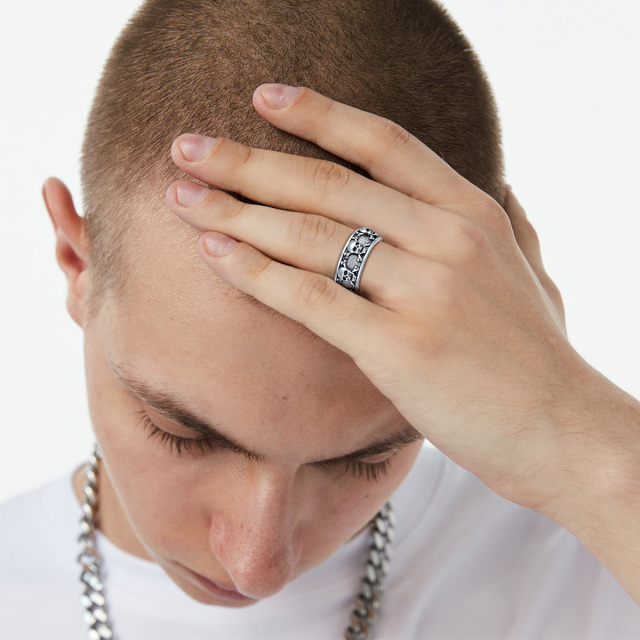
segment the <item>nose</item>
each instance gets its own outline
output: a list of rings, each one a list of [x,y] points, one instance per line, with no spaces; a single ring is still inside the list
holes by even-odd
[[[231,578],[237,590],[246,596],[258,599],[268,597],[280,591],[290,580],[301,551],[301,543],[295,520],[295,500],[293,479],[281,473],[267,471],[263,468],[254,468],[241,479],[229,502],[212,514],[210,530],[210,545],[214,554]]]

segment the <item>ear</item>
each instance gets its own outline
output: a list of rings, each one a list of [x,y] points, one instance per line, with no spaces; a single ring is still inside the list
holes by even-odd
[[[67,278],[68,286],[67,308],[75,322],[82,327],[84,323],[86,293],[88,289],[88,244],[86,236],[85,221],[76,211],[70,192],[62,182],[55,178],[49,178],[45,183],[42,190],[45,205],[53,224],[56,237],[56,254],[57,262]]]

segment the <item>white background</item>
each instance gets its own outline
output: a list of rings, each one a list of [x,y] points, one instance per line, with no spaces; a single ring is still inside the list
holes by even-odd
[[[502,120],[508,178],[540,234],[546,266],[564,293],[570,338],[580,353],[593,365],[635,397],[640,397],[640,343],[635,333],[640,320],[640,283],[638,179],[640,172],[640,100],[639,61],[640,4],[635,0],[614,0],[606,4],[590,0],[444,0],[478,52],[494,88]],[[40,197],[41,182],[50,174],[63,178],[79,201],[78,160],[84,122],[103,62],[120,28],[139,3],[135,0],[24,0],[4,4],[0,12],[0,163],[1,171],[0,281],[2,330],[0,334],[0,499],[67,471],[87,456],[91,442],[82,371],[82,334],[65,313],[65,282],[54,261],[54,237]]]

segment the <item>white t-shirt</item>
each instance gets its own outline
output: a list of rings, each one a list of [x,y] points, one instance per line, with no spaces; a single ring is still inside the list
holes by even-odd
[[[394,497],[397,519],[394,554],[373,636],[374,640],[422,638],[432,640],[486,639],[609,640],[640,638],[640,608],[574,537],[541,515],[503,500],[432,447],[426,445],[417,463]],[[365,531],[321,565],[298,578],[274,596],[249,607],[236,609],[199,604],[183,593],[156,564],[126,554],[99,534],[98,543],[103,558],[104,584],[115,635],[118,640],[283,640],[342,639],[363,572],[370,539]],[[0,505],[0,639],[5,640],[85,640],[88,634],[78,599],[82,591],[76,559],[80,511],[69,476]]]

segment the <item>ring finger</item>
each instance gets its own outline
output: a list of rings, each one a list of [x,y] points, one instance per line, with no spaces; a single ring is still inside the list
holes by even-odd
[[[221,190],[212,190],[192,182],[180,181],[172,184],[167,191],[167,202],[170,209],[183,220],[200,231],[217,231],[249,244],[277,261],[334,278],[337,263],[344,245],[355,229],[320,215],[308,214],[243,203]],[[386,243],[379,243],[374,259],[367,259],[366,272],[361,281],[360,293],[375,302],[384,306],[392,305],[397,296],[401,294],[407,280],[406,262],[416,258]],[[390,297],[389,282],[393,282],[393,295]],[[400,278],[399,270],[405,271],[405,275]]]

